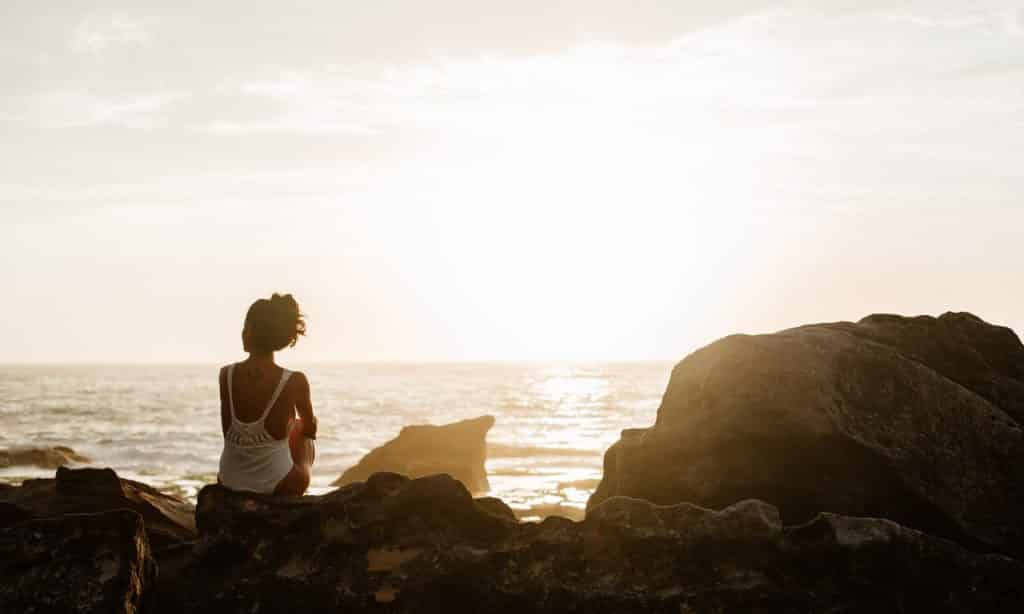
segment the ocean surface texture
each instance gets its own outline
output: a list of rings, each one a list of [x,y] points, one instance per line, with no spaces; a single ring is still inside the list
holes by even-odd
[[[635,363],[554,365],[515,364],[285,365],[304,370],[311,380],[314,408],[321,422],[312,492],[319,493],[366,452],[396,436],[403,425],[428,423],[439,424],[486,414],[496,416],[496,426],[490,431],[487,467],[493,495],[500,497],[527,518],[581,510],[601,475],[602,453],[617,439],[621,429],[651,425],[671,370],[671,363]],[[215,480],[221,444],[216,366],[110,366],[0,366],[0,448],[65,445],[94,459],[92,465],[113,467],[121,475],[194,499],[200,487]],[[28,477],[50,477],[54,471],[27,467],[0,468],[0,482],[17,483]]]

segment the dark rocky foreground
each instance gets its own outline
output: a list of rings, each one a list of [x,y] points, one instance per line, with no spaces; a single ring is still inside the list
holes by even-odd
[[[153,610],[157,575],[156,565],[151,555],[141,516],[130,510],[121,509],[96,514],[72,514],[20,523],[11,528],[0,529],[0,611],[14,613],[75,612],[86,614],[134,613]]]
[[[590,501],[591,507],[618,494],[665,504],[688,502],[718,508],[752,497],[777,505],[787,523],[805,523],[821,512],[885,518],[959,543],[977,551],[997,551],[1021,557],[1024,545],[1024,347],[1011,329],[991,325],[970,314],[950,314],[938,318],[873,315],[857,323],[812,325],[768,335],[727,337],[692,354],[675,366],[653,428],[628,430],[606,454],[604,479]]]
[[[495,423],[494,417],[488,415],[443,425],[414,425],[403,427],[398,436],[365,455],[357,465],[345,471],[332,485],[339,486],[365,480],[375,472],[395,472],[414,478],[445,473],[462,482],[474,493],[488,491],[489,487],[485,466],[487,452],[486,435]]]
[[[519,524],[500,500],[474,500],[463,486],[446,475],[411,480],[395,474],[375,474],[365,483],[354,484],[328,495],[283,501],[240,495],[212,485],[201,492],[197,513],[202,540],[178,559],[159,582],[159,602],[164,611],[219,612],[347,611],[404,612],[752,612],[1005,611],[1024,600],[1024,565],[1003,556],[974,554],[955,544],[882,520],[822,514],[803,526],[783,527],[775,507],[749,499],[717,512],[687,504],[661,508],[637,499],[613,498],[594,508],[582,524],[554,517],[539,524]]]
[[[517,522],[509,508],[495,498],[474,499],[463,485],[445,474],[412,480],[396,474],[381,473],[323,496],[281,498],[235,493],[214,485],[202,489],[196,513],[199,536],[151,550],[141,514],[127,509],[24,520],[0,530],[0,612],[443,612],[673,612],[1010,612],[1024,600],[1024,565],[1003,555],[974,553],[955,543],[883,520],[820,514],[799,526],[784,526],[775,506],[747,499],[718,512],[688,504],[664,506],[617,496],[593,507],[582,523],[552,516],[539,524]],[[92,472],[81,476],[81,484],[103,474]]]
[[[143,519],[150,544],[155,550],[196,538],[194,508],[181,499],[161,493],[152,487],[135,481],[119,478],[112,469],[69,469],[61,467],[57,471],[54,479],[41,479],[27,480],[19,487],[0,487],[0,527],[8,527],[25,520],[47,518],[69,514],[93,513],[121,509],[133,510]]]
[[[201,490],[197,509],[108,470],[58,468],[56,478],[0,488],[0,612],[315,612],[716,613],[1016,612],[1024,602],[1022,444],[1020,421],[1024,419],[1024,349],[1014,333],[966,314],[948,314],[938,319],[873,316],[859,322],[810,326],[770,335],[729,337],[692,354],[676,366],[653,428],[628,430],[605,456],[605,475],[581,523],[553,516],[540,523],[520,523],[500,499],[474,498],[463,483],[445,474],[412,479],[390,472],[373,473],[323,496],[281,498],[235,493],[214,485]],[[435,444],[407,454],[443,459],[443,445]]]

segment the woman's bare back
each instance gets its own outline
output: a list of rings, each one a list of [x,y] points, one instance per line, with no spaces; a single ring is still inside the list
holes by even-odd
[[[238,420],[249,423],[259,420],[281,379],[284,369],[276,365],[260,368],[243,361],[236,366],[233,377],[231,393],[233,400],[235,415]],[[308,380],[302,372],[293,371],[285,384],[264,423],[267,432],[276,439],[281,440],[288,437],[300,401],[304,400],[309,404]],[[222,402],[222,428],[225,433],[230,425],[230,411]],[[226,367],[221,373],[221,381],[222,399],[227,395]],[[305,389],[305,399],[301,397]]]

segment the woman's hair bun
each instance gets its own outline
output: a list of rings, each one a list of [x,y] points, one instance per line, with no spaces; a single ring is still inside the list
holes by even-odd
[[[298,305],[292,294],[285,294],[273,293],[270,299],[270,303],[276,308],[285,310],[288,313],[298,313],[299,309]]]
[[[252,304],[246,316],[245,326],[249,333],[248,338],[252,350],[272,352],[297,344],[298,337],[306,334],[306,324],[297,302],[291,294],[274,293],[270,299],[259,299]]]

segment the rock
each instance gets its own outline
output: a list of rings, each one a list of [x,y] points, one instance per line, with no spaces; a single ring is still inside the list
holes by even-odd
[[[720,512],[685,503],[672,506],[657,506],[645,500],[622,497],[614,497],[596,506],[588,513],[587,522],[608,528],[612,527],[638,537],[666,534],[683,538],[688,542],[713,542],[719,545],[724,545],[732,542],[769,543],[781,536],[782,524],[778,509],[759,500],[748,500],[737,503]]]
[[[909,318],[885,314],[869,316],[856,325],[844,325],[847,331],[864,339],[892,347],[905,356],[927,365],[933,370],[975,392],[1012,416],[1017,423],[1024,423],[1024,358],[1019,337],[1009,328],[991,325],[970,313],[948,313],[938,318],[925,317]]]
[[[332,485],[339,486],[365,480],[372,474],[380,472],[394,472],[417,478],[437,474],[448,474],[460,481],[474,494],[490,490],[485,468],[486,454],[486,436],[496,420],[491,416],[482,416],[445,425],[417,425],[404,427],[396,438],[373,450],[363,457],[357,465],[347,470]]]
[[[251,611],[254,606],[263,611],[281,611],[292,606],[320,611],[329,604],[350,607],[368,607],[374,603],[374,591],[366,592],[371,568],[374,577],[388,578],[385,572],[421,555],[431,556],[447,544],[459,544],[467,548],[482,548],[501,540],[517,525],[511,510],[497,499],[474,500],[464,484],[445,474],[411,480],[395,473],[376,473],[365,482],[352,483],[323,496],[281,497],[235,492],[214,484],[200,490],[197,508],[197,524],[202,538],[196,548],[174,563],[174,572],[161,580],[161,611]],[[350,591],[363,591],[358,599]],[[231,580],[223,573],[230,568]]]
[[[119,478],[112,469],[71,469],[59,467],[54,479],[41,479],[27,480],[19,487],[0,489],[0,528],[28,518],[40,518],[79,513],[94,513],[118,509],[134,510],[143,518],[150,543],[156,551],[170,545],[197,538],[193,507],[181,499],[163,494],[149,486],[135,481]]]
[[[89,458],[76,452],[70,448],[62,446],[45,448],[17,448],[6,450],[0,450],[0,467],[25,466],[34,466],[42,468],[51,469],[73,463],[86,463],[91,462]]]
[[[322,521],[324,515],[344,508],[347,521],[355,526],[372,527],[376,539],[386,537],[394,543],[412,543],[424,539],[433,539],[442,534],[465,541],[493,541],[501,538],[516,521],[510,509],[497,499],[474,500],[464,485],[447,474],[440,474],[412,480],[396,473],[377,473],[364,482],[352,484],[322,496],[282,497],[235,492],[217,485],[204,487],[200,492],[196,513],[198,530],[204,535],[228,534],[245,538],[278,537],[285,528],[303,527]]]
[[[718,511],[687,504],[660,507],[647,501],[616,497],[594,506],[583,523],[552,516],[541,523],[516,523],[495,499],[473,500],[463,485],[444,475],[412,480],[393,474],[378,474],[323,496],[280,498],[232,492],[216,485],[203,488],[196,511],[202,539],[166,574],[162,565],[159,608],[163,612],[244,612],[315,611],[552,613],[557,612],[846,612],[884,612],[898,603],[901,611],[956,612],[1011,612],[1024,598],[1024,565],[1001,555],[972,553],[958,545],[884,520],[820,514],[801,526],[784,526],[776,507],[751,499]]]
[[[133,614],[152,610],[156,576],[156,564],[151,556],[141,516],[131,510],[116,510],[97,514],[72,514],[59,517],[27,521],[0,531],[0,612],[105,614],[112,613]]]
[[[812,325],[766,335],[727,337],[689,355],[674,368],[653,428],[628,430],[606,453],[603,480],[588,504],[592,508],[612,496],[639,497],[662,505],[687,501],[718,509],[752,497],[777,505],[788,525],[806,522],[823,512],[884,518],[958,542],[974,550],[1024,554],[1024,359],[1024,347],[1012,330],[991,325],[970,314],[946,314],[940,317],[870,316],[860,322]]]
[[[7,527],[35,518],[32,513],[16,505],[3,502],[0,502],[0,528]]]
[[[500,499],[495,497],[482,497],[475,499],[476,505],[492,515],[513,522],[517,522],[517,517],[512,509]]]

